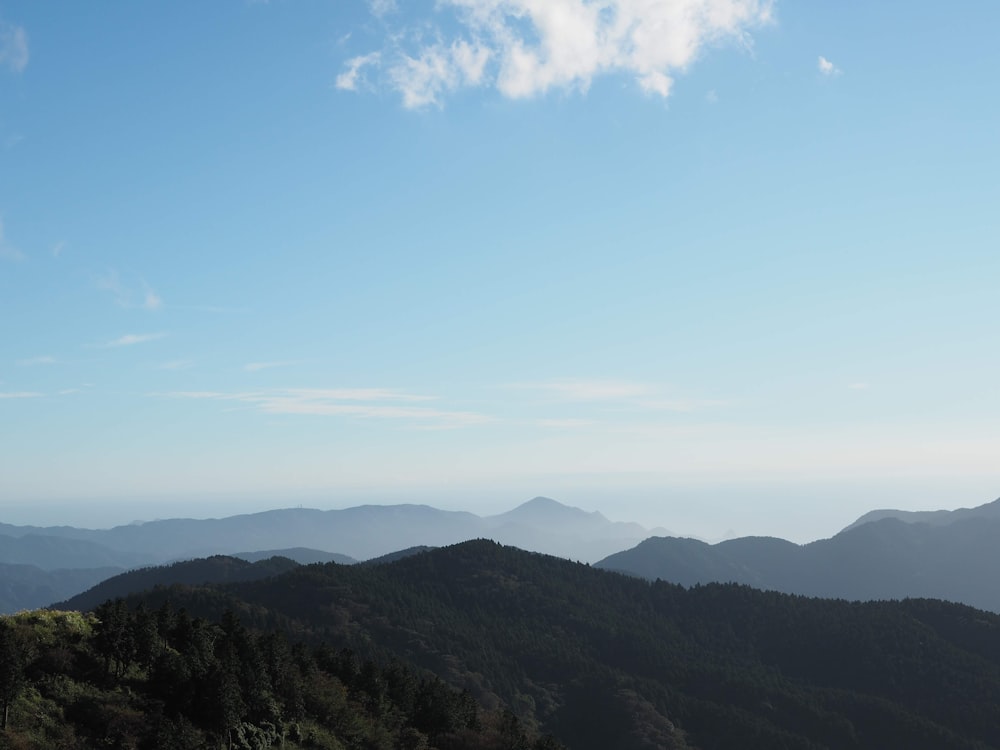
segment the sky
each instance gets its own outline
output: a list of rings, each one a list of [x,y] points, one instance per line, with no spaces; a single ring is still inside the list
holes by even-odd
[[[828,537],[871,508],[950,508],[983,504],[1000,496],[1000,180],[999,45],[1000,5],[991,0],[823,3],[782,0],[294,0],[93,4],[0,0],[0,522],[103,526],[156,517],[206,517],[297,505],[331,508],[367,503],[417,502],[486,514],[544,495],[608,516],[708,538],[761,533],[800,541]]]

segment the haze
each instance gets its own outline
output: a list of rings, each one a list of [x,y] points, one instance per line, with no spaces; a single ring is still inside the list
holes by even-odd
[[[112,7],[0,0],[0,522],[102,526],[176,515],[202,517],[297,505],[332,509],[367,502],[416,502],[489,514],[542,494],[604,515],[709,538],[768,533],[799,541],[829,536],[871,508],[929,509],[979,505],[997,497],[1000,358],[997,345],[999,159],[995,4],[886,3],[813,5],[753,0],[648,3],[512,0],[177,3]]]

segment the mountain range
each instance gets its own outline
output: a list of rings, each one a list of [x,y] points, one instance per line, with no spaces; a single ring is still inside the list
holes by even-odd
[[[995,574],[1000,568],[1000,499],[977,508],[927,513],[880,511],[869,513],[832,538],[801,545],[770,537],[747,537],[712,544],[676,537],[651,537],[632,549],[613,554],[597,563],[597,567],[689,586],[714,582],[733,582],[787,593],[854,600],[902,599],[908,597],[938,598],[962,603],[1000,613],[1000,584]]]
[[[661,529],[649,530],[636,523],[611,522],[601,514],[573,508],[539,496],[507,512],[485,517],[466,512],[441,510],[425,505],[364,505],[341,510],[283,509],[216,519],[168,519],[95,530],[62,526],[46,528],[0,524],[0,534],[13,539],[9,544],[37,550],[36,556],[20,551],[15,559],[9,559],[8,544],[0,543],[0,562],[28,563],[47,569],[70,567],[96,567],[111,564],[127,567],[142,564],[158,564],[178,559],[263,550],[304,547],[364,560],[417,545],[442,546],[473,538],[488,537],[529,550],[593,562],[655,534],[668,533]]]
[[[664,529],[647,529],[636,523],[612,522],[598,512],[587,512],[539,496],[507,512],[486,517],[466,512],[440,510],[426,505],[359,506],[340,510],[282,509],[215,519],[167,519],[97,530],[65,526],[43,527],[0,524],[0,564],[18,565],[18,569],[0,567],[0,613],[40,607],[72,597],[106,578],[129,569],[215,555],[230,555],[256,562],[278,554],[304,564],[333,561],[347,563],[393,554],[412,547],[440,546],[485,537],[526,549],[591,563],[653,535],[667,533]],[[75,570],[72,576],[54,571]]]
[[[504,513],[485,517],[421,505],[361,506],[340,510],[285,509],[208,520],[172,519],[97,530],[68,527],[23,527],[0,524],[0,613],[40,607],[64,601],[125,570],[223,554],[255,562],[279,556],[301,564],[332,562],[346,564],[482,538],[652,579],[660,579],[688,586],[713,582],[734,582],[788,593],[859,600],[931,597],[964,603],[1000,613],[1000,589],[991,573],[1000,569],[1000,500],[967,510],[918,512],[883,510],[869,512],[831,538],[800,545],[777,538],[747,537],[711,544],[630,523],[613,523],[599,513],[589,513],[540,496]]]

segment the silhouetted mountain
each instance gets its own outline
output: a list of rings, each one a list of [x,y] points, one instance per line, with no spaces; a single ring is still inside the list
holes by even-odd
[[[34,609],[46,606],[54,601],[64,599],[86,589],[122,571],[120,567],[56,570],[45,570],[33,565],[0,563],[0,614],[10,614],[18,611]]]
[[[178,562],[165,566],[145,568],[126,572],[106,579],[89,589],[65,601],[52,605],[53,609],[88,611],[110,599],[120,598],[160,586],[183,585],[196,585],[242,581],[253,581],[283,573],[300,566],[295,561],[282,557],[275,557],[255,562],[248,562],[238,558],[220,555],[207,558]]]
[[[861,604],[790,596],[733,585],[708,585],[687,589],[662,582],[653,583],[480,540],[410,556],[390,564],[370,566],[307,566],[267,580],[195,589],[161,589],[133,599],[152,611],[166,603],[210,620],[227,610],[242,613],[245,624],[262,629],[274,627],[384,660],[399,659],[430,670],[489,705],[506,704],[576,750],[679,748],[913,749],[926,750],[1000,748],[1000,617],[962,606],[926,600]]]
[[[931,525],[888,518],[856,526],[829,539],[798,545],[773,538],[743,538],[710,545],[685,538],[652,538],[627,551],[617,553],[597,563],[596,567],[688,585],[716,582],[735,582],[788,593],[859,600],[923,597],[943,599],[1000,612],[1000,589],[995,574],[1000,568],[1000,521],[983,517],[952,521],[946,525]]]
[[[345,555],[360,561],[415,546],[443,546],[470,539],[488,537],[507,544],[591,562],[634,545],[651,534],[638,524],[612,523],[598,513],[589,513],[543,498],[537,498],[507,513],[483,518],[468,512],[444,511],[425,505],[359,506],[342,510],[285,509],[213,519],[169,519],[126,525],[104,530],[75,529],[71,527],[14,527],[0,524],[0,532],[16,538],[30,534],[59,539],[93,543],[136,560],[130,565],[163,563],[173,560],[219,554],[242,555],[261,550],[306,548]]]
[[[1000,499],[972,508],[962,508],[954,510],[914,511],[908,511],[885,509],[869,511],[843,530],[850,530],[858,526],[887,518],[894,518],[909,523],[924,523],[932,525],[945,525],[959,521],[974,519],[1000,520]]]
[[[231,556],[250,562],[256,562],[274,557],[283,557],[294,561],[302,565],[321,563],[355,564],[359,561],[345,555],[300,547],[288,549],[235,553]]]

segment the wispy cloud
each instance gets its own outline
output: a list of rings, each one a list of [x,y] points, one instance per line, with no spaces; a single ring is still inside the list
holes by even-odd
[[[395,12],[399,9],[398,8],[396,0],[368,0],[368,4],[372,14],[379,18]]]
[[[26,139],[21,133],[11,133],[3,136],[3,148],[6,150],[12,149]]]
[[[36,392],[21,391],[17,392],[6,392],[0,391],[0,399],[23,399],[41,397],[43,394]]]
[[[650,384],[627,381],[603,380],[560,380],[548,382],[513,384],[510,388],[533,391],[552,401],[594,405],[607,409],[636,411],[690,413],[727,405],[724,400],[673,396],[670,389]],[[557,423],[564,420],[553,420]]]
[[[17,360],[16,365],[23,367],[40,366],[57,364],[58,360],[54,357],[49,355],[44,355]]]
[[[12,261],[21,261],[25,259],[24,254],[19,249],[8,243],[5,237],[3,218],[0,218],[0,259]]]
[[[818,56],[818,68],[821,74],[828,76],[838,75],[841,71],[835,64],[823,56]]]
[[[154,291],[149,287],[144,285],[144,290],[143,301],[141,305],[142,308],[148,310],[159,310],[163,305],[162,298]]]
[[[196,312],[202,312],[214,314],[246,314],[251,312],[251,308],[208,305],[179,305],[171,304],[169,309]]]
[[[577,429],[594,425],[598,423],[594,420],[578,418],[557,419],[541,419],[537,420],[537,425],[543,428],[550,429]]]
[[[255,372],[270,369],[288,367],[298,363],[295,361],[267,361],[263,362],[253,362],[245,364],[242,369],[248,372]]]
[[[365,68],[378,65],[381,57],[380,53],[374,52],[365,55],[357,56],[348,60],[345,64],[344,69],[335,79],[335,87],[340,90],[353,91],[358,90],[359,85],[365,82],[363,74]]]
[[[126,334],[110,341],[106,342],[103,346],[105,348],[115,348],[131,346],[163,338],[167,334],[163,333],[147,333],[145,334]]]
[[[27,67],[29,60],[29,52],[28,37],[25,28],[0,20],[0,67],[4,67],[15,73],[21,73]]]
[[[512,384],[511,388],[536,391],[560,400],[575,401],[613,401],[638,397],[651,394],[653,390],[648,386],[640,383],[621,381],[597,380],[563,380],[549,382]]]
[[[417,19],[411,26],[389,29],[383,50],[348,59],[338,80],[338,88],[356,90],[361,68],[379,61],[382,81],[402,96],[404,106],[411,108],[441,104],[445,95],[462,88],[491,86],[508,98],[528,98],[556,89],[586,91],[596,77],[620,73],[633,77],[642,91],[659,97],[669,96],[675,75],[687,69],[708,46],[731,40],[748,47],[750,31],[772,21],[773,0],[506,0],[438,0],[434,17]],[[377,0],[370,5],[373,14],[383,18],[390,3]]]
[[[153,311],[163,308],[163,299],[143,280],[137,285],[130,285],[123,282],[117,270],[109,269],[106,273],[96,278],[95,283],[98,289],[110,293],[118,305],[125,308],[136,308]]]
[[[860,382],[856,382],[850,383],[847,387],[852,390],[866,390],[870,388],[870,384],[866,382]]]
[[[52,256],[57,258],[61,256],[67,246],[66,241],[60,240],[52,245],[50,249]]]
[[[483,424],[494,420],[486,415],[468,411],[442,409],[416,405],[420,402],[433,401],[435,397],[379,388],[348,388],[316,389],[288,388],[260,391],[228,393],[213,391],[183,391],[157,395],[181,399],[214,400],[247,404],[265,414],[302,415],[387,420],[400,420],[410,425],[422,428],[447,429]]]
[[[185,360],[173,360],[161,363],[155,366],[155,369],[167,371],[177,371],[189,369],[194,366],[194,362],[191,360]]]

